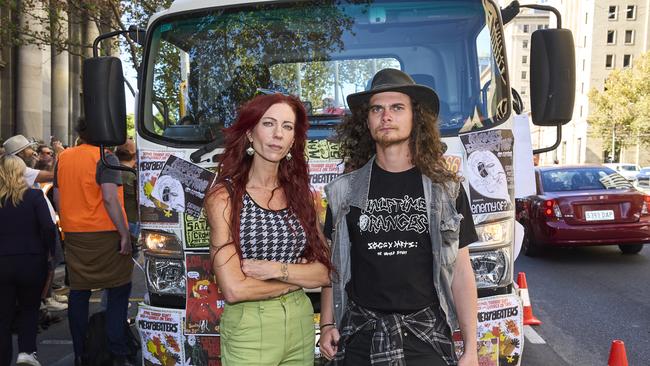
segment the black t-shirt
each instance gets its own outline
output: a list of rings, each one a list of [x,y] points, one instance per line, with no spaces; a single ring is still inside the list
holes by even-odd
[[[421,174],[416,167],[403,172],[393,173],[383,170],[375,163],[373,167],[367,206],[362,210],[353,206],[346,217],[351,241],[351,279],[346,286],[349,297],[361,306],[378,311],[408,313],[430,306],[438,301],[435,294],[432,274],[433,262],[432,248],[428,228],[428,221]],[[478,240],[465,192],[462,188],[456,203],[457,211],[463,215],[460,231],[460,248]],[[328,209],[325,227],[325,235],[331,238],[332,226],[331,213]]]

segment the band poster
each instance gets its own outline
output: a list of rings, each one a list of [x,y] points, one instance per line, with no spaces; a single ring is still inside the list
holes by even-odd
[[[182,320],[183,314],[183,310],[157,308],[143,304],[139,304],[138,315],[137,313],[136,322],[142,346],[142,364],[145,366],[169,366],[182,365],[185,358],[183,350]]]
[[[522,306],[519,297],[505,295],[478,300],[478,353],[480,366],[519,366],[523,350],[524,338],[522,319]]]
[[[221,353],[220,344],[220,337],[198,336],[189,334],[185,336],[184,350],[185,352],[185,360],[184,365],[189,366],[221,366],[221,362],[220,357]]]
[[[171,209],[151,195],[159,175],[168,158],[173,155],[169,152],[140,150],[138,159],[139,183],[139,205],[140,219],[144,227],[177,227],[179,224],[179,214]]]
[[[466,168],[463,174],[468,179],[470,191],[469,196],[471,208],[474,215],[496,213],[514,210],[513,201],[514,188],[513,153],[513,135],[511,130],[498,129],[461,135],[460,137],[467,154]]]
[[[187,214],[184,214],[185,249],[196,250],[209,249],[210,239],[210,231],[208,226],[207,219],[203,212],[200,217],[197,218]]]
[[[207,335],[214,336],[219,334],[219,330],[220,318],[225,306],[225,301],[222,294],[215,281],[211,268],[210,253],[185,253],[186,275],[186,316],[184,333],[187,335],[191,334],[198,335]]]
[[[152,196],[165,205],[166,208],[181,213],[185,213],[197,218],[201,216],[205,195],[215,179],[215,173],[201,167],[188,161],[184,160],[172,155],[166,161],[159,175],[153,188]]]
[[[314,193],[314,198],[316,207],[320,221],[324,223],[327,205],[324,187],[338,176],[343,173],[344,165],[340,157],[340,144],[323,139],[321,140],[307,140],[306,152],[308,159],[308,165],[311,187]]]

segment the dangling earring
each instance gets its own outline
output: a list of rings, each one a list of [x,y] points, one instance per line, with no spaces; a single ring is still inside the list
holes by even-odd
[[[252,156],[255,154],[255,151],[252,145],[252,141],[250,141],[250,145],[251,144],[246,150],[247,155]]]
[[[287,161],[290,161],[292,159],[292,155],[289,151],[285,157]]]

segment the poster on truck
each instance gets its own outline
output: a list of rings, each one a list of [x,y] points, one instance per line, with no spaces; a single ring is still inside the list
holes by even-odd
[[[156,182],[161,171],[169,157],[173,155],[169,152],[159,151],[140,150],[138,159],[139,185],[139,204],[140,220],[144,228],[178,227],[179,223],[179,214],[171,209],[154,197],[152,195]]]
[[[167,207],[166,208],[179,213],[185,213],[196,218],[200,217],[202,213],[204,199],[215,178],[215,173],[190,162],[172,155],[168,158],[159,174],[152,192],[152,196]]]
[[[306,153],[308,160],[308,164],[310,184],[313,191],[316,208],[321,222],[324,222],[327,204],[324,187],[338,176],[343,173],[344,165],[340,156],[340,144],[324,139],[318,140],[308,140],[306,146]]]
[[[203,212],[199,218],[184,213],[184,231],[185,237],[184,248],[190,250],[208,250],[210,242],[210,232],[206,216]]]
[[[522,306],[519,297],[508,295],[501,295],[478,300],[478,312],[477,347],[479,366],[519,366],[523,350],[524,338],[522,319]],[[461,333],[457,330],[453,335],[454,345],[456,354],[459,358],[463,353],[463,342]]]
[[[513,162],[513,135],[511,130],[498,129],[461,135],[460,138],[467,154],[466,165],[462,175],[469,181],[469,196],[472,213],[476,215],[504,212],[513,210],[514,179]]]
[[[215,281],[211,268],[210,253],[185,253],[186,273],[186,315],[184,331],[186,335],[192,334],[197,335],[207,335],[214,336],[219,334],[219,327],[221,315],[225,305],[225,301],[223,296]]]
[[[183,347],[183,333],[182,335],[183,314],[182,310],[159,308],[153,307],[140,303],[136,320],[138,330],[142,346],[142,365],[147,366],[169,366],[182,365],[185,359]]]
[[[185,336],[185,341],[184,346],[186,359],[184,365],[187,366],[221,366],[221,360],[220,337],[198,336],[189,334]]]
[[[483,359],[485,365],[492,365],[492,361],[495,357],[495,351],[498,350],[497,358],[499,366],[515,366],[519,364],[523,348],[524,337],[522,319],[522,306],[519,298],[515,296],[503,295],[478,300],[478,345],[479,359]]]

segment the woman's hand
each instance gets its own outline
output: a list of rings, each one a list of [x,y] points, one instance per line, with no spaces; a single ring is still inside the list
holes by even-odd
[[[253,278],[258,280],[262,280],[277,279],[282,277],[281,269],[282,263],[278,262],[264,260],[248,259],[244,259],[242,263],[242,270],[245,275]]]

